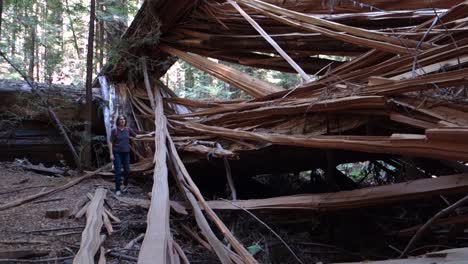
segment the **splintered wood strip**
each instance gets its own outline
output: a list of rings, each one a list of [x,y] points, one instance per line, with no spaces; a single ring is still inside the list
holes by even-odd
[[[178,253],[179,257],[183,262],[185,264],[190,264],[190,262],[189,260],[182,249],[178,243],[174,240],[173,243],[174,250]]]
[[[467,112],[454,109],[449,109],[442,107],[433,106],[424,104],[423,100],[411,100],[411,98],[398,98],[398,100],[394,99],[389,99],[397,105],[404,107],[406,111],[410,110],[440,120],[439,123],[442,122],[443,126],[456,127],[464,127],[468,126]]]
[[[177,181],[178,185],[181,190],[185,195],[187,199],[190,203],[192,207],[194,216],[198,226],[202,231],[216,254],[221,262],[222,263],[232,263],[228,253],[223,246],[223,245],[216,236],[209,225],[193,193],[188,189],[186,181],[184,177],[183,172],[179,164],[180,161],[178,156],[174,155],[175,147],[172,142],[171,138],[168,135],[169,149],[169,158],[171,166],[171,170]]]
[[[386,11],[389,10],[406,10],[430,8],[449,8],[464,1],[462,0],[435,0],[428,2],[425,0],[395,0],[391,2],[383,0],[362,0],[358,2],[349,1],[333,2],[318,0],[296,0],[292,1],[278,0],[265,0],[265,2],[273,4],[292,10],[299,11],[297,12],[306,11],[312,13],[320,13],[329,14],[332,9],[334,13],[355,13],[371,11],[370,6],[377,10],[381,9]],[[224,9],[221,10],[227,15],[231,15],[232,11]],[[362,2],[362,6],[358,4]]]
[[[112,224],[110,221],[109,217],[105,211],[103,211],[102,215],[104,224],[107,231],[109,235],[112,235],[113,231],[114,232]]]
[[[105,248],[101,246],[100,249],[100,256],[98,262],[98,264],[106,264],[105,249]]]
[[[218,256],[218,249],[221,254],[228,254],[224,247],[214,235],[209,227],[207,222],[201,211],[201,207],[202,207],[224,236],[229,242],[244,263],[258,263],[252,256],[232,234],[230,231],[216,214],[206,203],[206,202],[198,188],[191,178],[178,154],[172,139],[168,135],[169,148],[169,152],[171,156],[171,160],[177,176],[183,187],[187,197],[191,204],[196,216],[198,215],[197,222],[200,228],[204,231],[206,231],[205,235]],[[231,255],[230,259],[225,260],[226,262],[220,259],[223,263],[231,263],[233,257]],[[190,186],[190,192],[185,186]]]
[[[82,197],[76,204],[73,211],[72,211],[71,215],[75,217],[75,218],[79,218],[75,216],[82,208],[84,206],[88,203],[88,199],[85,195],[85,197]]]
[[[414,49],[401,46],[390,43],[385,42],[378,40],[369,39],[361,37],[345,34],[310,24],[311,23],[305,23],[298,20],[287,18],[283,16],[277,15],[259,7],[254,5],[250,2],[241,2],[242,4],[259,12],[266,16],[290,26],[300,29],[323,34],[324,35],[345,42],[350,43],[388,52],[398,54],[408,54],[415,51]]]
[[[129,242],[124,248],[125,249],[131,249],[144,238],[145,234],[143,233],[141,234],[134,239]]]
[[[205,155],[212,155],[215,157],[224,157],[232,159],[237,158],[238,158],[238,155],[231,151],[222,149],[219,149],[207,147],[203,145],[199,145],[191,144],[193,145],[188,145],[184,146],[182,145],[177,147],[179,151],[190,152]]]
[[[204,247],[210,251],[214,251],[213,250],[209,243],[207,242],[202,238],[194,231],[187,227],[186,225],[182,224],[181,226],[184,230],[188,234],[191,236]]]
[[[386,99],[381,96],[348,96],[350,97],[324,100],[299,99],[291,100],[274,100],[258,103],[253,103],[237,105],[227,108],[221,107],[217,107],[188,114],[175,116],[170,116],[175,118],[182,117],[196,117],[203,116],[205,117],[215,115],[217,116],[210,118],[205,121],[219,120],[229,118],[240,120],[244,117],[257,118],[265,116],[272,117],[278,115],[282,116],[286,115],[295,114],[313,113],[318,112],[336,112],[345,110],[360,109],[373,109],[384,108],[386,105]]]
[[[194,66],[195,67],[212,75],[242,90],[256,98],[275,92],[283,91],[283,89],[253,77],[227,66],[214,62],[195,54],[189,54],[163,44],[159,45],[159,47],[162,51],[178,57]]]
[[[293,101],[289,104],[286,103],[278,104],[271,103],[270,106],[262,107],[255,109],[218,115],[204,119],[201,123],[208,124],[222,124],[227,121],[232,120],[239,124],[242,120],[249,119],[254,119],[258,120],[262,118],[275,119],[275,117],[284,117],[294,115],[301,115],[325,112],[335,112],[357,110],[373,110],[384,109],[386,106],[386,98],[379,96],[370,96],[366,97],[350,96],[343,98],[319,101],[313,101],[309,99],[304,100],[305,102],[298,100]]]
[[[282,210],[295,209],[302,210],[333,211],[360,208],[384,204],[403,202],[405,201],[428,198],[438,195],[461,193],[468,191],[468,173],[460,174],[427,179],[414,180],[414,181],[383,186],[365,188],[351,191],[342,191],[334,193],[314,194],[306,194],[290,196],[286,196],[263,199],[255,199],[239,201],[207,201],[208,205],[215,210],[239,210],[239,207],[249,210],[271,209]],[[231,203],[236,205],[234,207]]]
[[[435,128],[426,130],[425,134],[429,140],[440,141],[457,142],[464,143],[468,143],[468,127],[456,127],[452,128]]]
[[[458,216],[454,216],[436,220],[434,223],[434,226],[444,226],[461,224],[465,225],[468,221],[468,215],[456,215]],[[398,231],[397,235],[400,236],[412,236],[425,224],[421,224],[412,227],[403,229],[399,231]]]
[[[106,132],[106,136],[107,142],[110,142],[111,134],[111,115],[109,105],[110,95],[110,91],[109,86],[107,80],[105,76],[98,76],[99,84],[100,82],[101,92],[104,100],[103,113],[103,119]]]
[[[121,223],[121,220],[110,212],[109,210],[105,208],[105,212],[109,217],[112,220],[116,223]]]
[[[139,253],[138,260],[138,264],[167,263],[171,263],[171,259],[168,254],[169,252],[168,243],[171,238],[169,224],[169,215],[170,211],[169,200],[168,171],[166,161],[167,152],[166,143],[166,118],[164,114],[161,91],[157,89],[154,95],[154,105],[153,103],[155,117],[154,121],[155,127],[155,133],[154,138],[155,142],[153,184],[151,202],[147,217],[147,227],[144,239]],[[147,90],[151,97],[151,89],[149,81],[144,83],[147,85]],[[142,60],[142,64],[146,66],[146,60]]]
[[[101,240],[100,233],[103,223],[102,216],[104,212],[104,201],[106,194],[106,190],[102,188],[98,188],[95,193],[89,207],[87,211],[87,217],[86,226],[82,233],[82,237],[79,251],[77,253],[73,261],[74,264],[90,264],[94,263],[94,257],[98,250],[101,244]]]
[[[416,118],[412,118],[408,116],[400,114],[395,113],[391,113],[390,115],[390,119],[396,122],[397,122],[424,129],[434,128],[438,126],[436,125],[438,124],[429,122],[422,120],[420,120]]]
[[[240,7],[237,3],[232,0],[226,0],[254,27],[257,31],[281,56],[282,57],[300,74],[302,78],[305,82],[310,82],[311,80],[310,78],[298,64],[279,46],[262,28],[258,23],[254,20],[242,9]]]
[[[460,143],[431,141],[427,141],[425,138],[419,139],[401,139],[388,137],[366,136],[347,136],[343,137],[337,136],[319,136],[315,137],[293,136],[277,134],[258,133],[245,131],[235,130],[186,122],[179,122],[173,121],[174,123],[193,130],[218,136],[239,139],[251,140],[259,142],[290,146],[331,149],[341,149],[374,153],[384,153],[415,156],[468,161],[468,146]]]
[[[416,47],[419,42],[402,38],[389,37],[383,34],[377,33],[374,31],[365,30],[360,28],[349,26],[335,22],[322,19],[318,17],[313,16],[290,10],[258,0],[240,0],[241,3],[248,3],[253,6],[258,7],[278,15],[282,15],[296,20],[316,26],[324,27],[339,32],[343,32],[352,35],[365,38],[382,41],[382,42],[391,43],[396,45],[400,45],[412,48]],[[421,43],[420,46],[426,48],[430,46],[428,43]]]

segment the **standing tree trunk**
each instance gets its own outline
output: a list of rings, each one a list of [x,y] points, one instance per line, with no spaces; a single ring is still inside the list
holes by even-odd
[[[0,0],[0,38],[1,40],[1,36],[2,22],[3,6],[3,0]]]
[[[38,20],[37,5],[36,1],[32,1],[32,3],[31,7],[33,15],[32,24],[30,24],[30,32],[29,53],[29,58],[28,75],[31,81],[34,81],[34,69],[36,57],[35,46],[36,48],[37,30],[37,22]]]
[[[29,62],[28,75],[31,80],[34,81],[34,74],[35,56],[36,37],[36,27],[34,24],[31,28],[31,37],[30,48],[30,52],[29,57],[30,55]]]
[[[39,82],[40,80],[40,62],[39,51],[41,46],[40,45],[40,41],[37,41],[38,35],[38,27],[39,29],[41,28],[40,23],[40,6],[37,2],[35,7],[36,21],[36,32],[35,51],[35,58],[36,78],[36,82]]]
[[[51,84],[52,80],[50,78],[49,74],[50,70],[49,63],[49,59],[51,48],[51,47],[47,38],[50,34],[49,30],[47,29],[48,17],[48,11],[50,8],[50,0],[46,0],[45,3],[45,7],[42,11],[43,15],[43,21],[42,28],[44,29],[43,38],[44,38],[42,46],[44,47],[42,56],[43,70],[43,81],[49,84]]]
[[[69,7],[68,0],[65,0],[65,10],[70,23],[70,28],[72,32],[73,40],[74,47],[77,53],[77,58],[81,60],[81,53],[79,48],[78,41],[75,30],[73,19],[71,16],[72,15]]]
[[[102,69],[104,66],[104,51],[105,47],[104,32],[104,20],[100,19],[99,22],[99,31],[97,32],[98,34],[99,42],[98,40],[99,46],[99,69]],[[103,14],[104,12],[104,4],[101,2],[98,4],[100,12]]]
[[[15,56],[16,50],[16,44],[18,31],[18,27],[16,21],[14,20],[18,18],[18,4],[16,1],[14,4],[14,12],[12,20],[12,28],[11,41],[11,45],[10,56],[13,57]]]
[[[89,35],[88,36],[87,62],[86,85],[86,119],[85,132],[84,159],[85,165],[90,168],[91,165],[91,139],[92,117],[92,89],[93,67],[93,48],[94,38],[95,4],[95,0],[91,0],[90,7]]]

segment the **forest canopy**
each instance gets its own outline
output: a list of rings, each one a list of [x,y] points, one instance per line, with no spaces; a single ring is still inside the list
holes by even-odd
[[[74,0],[7,0],[3,2],[0,44],[1,51],[32,81],[54,84],[72,84],[80,87],[84,86],[86,72],[86,58],[90,5],[90,1]],[[119,41],[121,36],[131,23],[143,0],[106,0],[96,2],[96,13],[94,47],[93,76],[97,75],[102,68],[125,44]],[[164,82],[180,96],[189,98],[222,99],[249,98],[246,94],[192,66],[181,60],[173,66],[163,78]],[[276,71],[249,67],[221,61],[223,63],[255,77],[269,82],[287,89],[297,86],[301,80],[298,75]],[[3,59],[0,63],[0,79],[22,79],[20,75]]]

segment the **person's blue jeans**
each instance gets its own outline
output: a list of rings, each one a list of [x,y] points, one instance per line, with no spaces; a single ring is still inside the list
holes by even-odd
[[[124,172],[124,178],[123,182],[124,186],[128,186],[128,181],[130,170],[130,152],[114,152],[114,159],[115,181],[115,191],[120,191],[121,189],[121,172],[122,166],[123,164]]]

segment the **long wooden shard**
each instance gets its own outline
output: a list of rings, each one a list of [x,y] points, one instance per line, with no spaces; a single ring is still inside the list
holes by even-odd
[[[401,183],[383,186],[365,188],[356,190],[322,194],[308,194],[278,197],[265,199],[257,199],[227,202],[225,201],[207,201],[210,208],[217,210],[238,210],[242,208],[250,210],[255,210],[266,209],[270,210],[274,209],[278,210],[291,209],[306,210],[329,211],[360,208],[378,205],[433,197],[438,195],[462,193],[468,191],[468,174],[460,174],[440,177],[435,179],[421,179],[406,183]]]
[[[138,258],[138,263],[143,264],[162,263],[172,263],[169,253],[170,248],[167,246],[170,240],[169,217],[170,209],[169,202],[168,171],[166,161],[167,150],[166,149],[166,117],[164,117],[162,96],[160,90],[156,90],[154,101],[155,125],[155,133],[154,137],[155,143],[154,160],[155,164],[153,176],[153,184],[151,202],[147,218],[147,229]]]
[[[384,34],[355,27],[349,26],[310,15],[290,10],[271,4],[258,0],[240,0],[240,2],[247,3],[256,7],[264,9],[276,14],[277,15],[281,15],[301,22],[310,24],[310,25],[323,27],[338,32],[342,32],[350,35],[389,43],[406,47],[413,48],[419,45],[417,41],[405,39],[403,38],[389,37]],[[419,43],[420,46],[426,48],[431,46],[426,43]]]
[[[160,45],[159,48],[165,52],[178,57],[195,67],[212,75],[242,90],[253,97],[257,98],[276,92],[283,91],[283,89],[258,79],[224,65],[215,62],[195,54],[190,54],[165,45]]]
[[[175,173],[179,180],[187,197],[190,202],[195,213],[196,219],[199,226],[207,237],[209,242],[222,262],[223,263],[237,262],[240,257],[241,263],[258,263],[234,236],[211,208],[210,209],[198,188],[192,180],[180,158],[170,137],[168,137],[171,160],[176,171]],[[229,254],[230,260],[225,255],[229,252],[224,248],[219,248],[219,241],[212,233],[211,229],[207,223],[205,218],[201,212],[201,208],[203,208],[209,217],[215,224],[232,246],[239,256]],[[190,186],[191,191],[185,186]]]
[[[203,233],[207,239],[209,243],[221,262],[224,264],[229,263],[233,263],[229,253],[221,242],[216,236],[209,225],[193,193],[187,188],[187,184],[183,174],[183,169],[181,169],[181,165],[174,145],[171,138],[168,135],[169,149],[169,159],[171,162],[171,170],[175,177],[178,182],[178,186],[185,195],[192,207],[196,222]]]
[[[395,135],[391,137],[361,136],[319,136],[315,137],[293,136],[279,134],[257,133],[253,132],[236,130],[193,123],[173,121],[173,122],[196,131],[218,136],[237,139],[251,140],[259,142],[268,143],[279,145],[331,149],[341,149],[374,153],[402,154],[412,156],[468,161],[468,146],[466,142],[452,142],[433,140],[429,140],[423,135]]]
[[[310,78],[304,71],[273,39],[264,31],[262,27],[245,12],[237,3],[232,0],[228,0],[229,3],[247,20],[272,47],[294,68],[301,76],[305,82],[310,82],[311,80]]]
[[[101,239],[100,235],[101,229],[103,225],[103,220],[102,216],[104,212],[104,199],[106,195],[106,190],[102,188],[97,189],[89,206],[87,210],[87,217],[86,226],[82,234],[82,236],[80,248],[75,257],[72,264],[90,264],[94,263],[94,257],[98,250],[101,244]]]
[[[325,36],[333,38],[341,41],[376,49],[392,53],[399,54],[405,54],[410,53],[416,51],[412,48],[409,48],[396,44],[389,42],[383,41],[379,39],[375,39],[362,37],[358,35],[344,34],[341,32],[318,26],[312,24],[307,22],[300,21],[299,17],[293,16],[294,18],[289,17],[285,17],[271,12],[277,8],[270,8],[266,9],[258,5],[254,5],[252,2],[244,1],[240,2],[246,6],[252,8],[266,16],[290,26],[295,27],[299,29],[305,30],[322,34]]]

